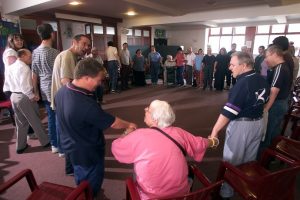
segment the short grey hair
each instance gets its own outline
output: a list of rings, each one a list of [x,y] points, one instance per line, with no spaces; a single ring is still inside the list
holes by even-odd
[[[159,128],[164,128],[172,125],[175,121],[175,114],[172,108],[168,102],[159,100],[156,100],[152,101],[149,107],[150,108],[151,108],[151,119],[157,121],[158,127]]]
[[[246,64],[248,67],[253,68],[254,64],[254,60],[253,60],[252,56],[249,55],[251,54],[244,52],[236,52],[232,54],[231,57],[232,57],[236,56],[238,60],[240,65],[242,64]]]

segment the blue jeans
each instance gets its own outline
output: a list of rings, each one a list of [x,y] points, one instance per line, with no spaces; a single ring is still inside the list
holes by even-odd
[[[184,67],[182,66],[177,66],[176,70],[176,74],[177,84],[182,85],[184,85],[183,75]]]
[[[55,113],[50,106],[50,102],[46,100],[42,102],[44,103],[47,112],[48,120],[48,134],[50,141],[51,145],[55,147],[58,147],[58,143],[57,141],[58,137],[56,129],[56,117]]]
[[[151,62],[150,65],[151,82],[153,84],[157,84],[158,80],[158,76],[159,72],[160,64],[159,62]]]
[[[83,180],[87,180],[89,183],[93,191],[93,196],[96,197],[98,192],[99,192],[103,182],[104,176],[104,157],[103,160],[100,161],[96,164],[92,166],[87,167],[79,165],[74,165],[74,176],[76,184],[79,185]]]
[[[117,89],[118,77],[118,62],[115,60],[111,61],[108,61],[108,70],[110,82],[110,88],[111,90],[115,90]]]
[[[264,142],[261,142],[258,153],[258,158],[259,158],[264,149],[265,149],[271,145],[273,139],[280,134],[280,129],[281,123],[288,109],[288,103],[287,99],[285,100],[275,100],[272,106],[269,111],[267,129]]]

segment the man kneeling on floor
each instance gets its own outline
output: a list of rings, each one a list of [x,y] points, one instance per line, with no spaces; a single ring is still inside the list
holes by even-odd
[[[93,92],[105,77],[106,71],[104,67],[94,59],[89,58],[79,62],[76,67],[75,70],[74,80],[61,88],[55,96],[55,101],[58,121],[61,128],[61,144],[66,154],[68,154],[74,167],[74,171],[75,181],[78,186],[82,180],[87,180],[90,184],[92,188],[94,196],[96,197],[102,185],[104,174],[105,141],[103,131],[104,130],[110,127],[116,129],[125,129],[132,130],[137,128],[136,124],[128,122],[104,112],[94,99],[93,96]]]

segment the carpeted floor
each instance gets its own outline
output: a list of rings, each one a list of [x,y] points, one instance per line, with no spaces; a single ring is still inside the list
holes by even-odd
[[[139,127],[146,127],[143,121],[144,115],[144,109],[154,99],[166,100],[172,105],[176,113],[176,120],[175,125],[185,129],[194,134],[205,137],[209,135],[212,128],[227,97],[228,92],[203,91],[195,88],[167,88],[161,85],[156,86],[148,86],[144,88],[136,88],[117,94],[109,94],[104,97],[106,103],[102,106],[106,111],[121,118],[137,123]],[[52,154],[50,150],[40,147],[38,141],[29,139],[28,143],[31,147],[21,155],[15,154],[15,137],[14,128],[10,123],[9,119],[2,119],[0,122],[0,183],[11,177],[21,170],[27,168],[32,169],[38,183],[46,181],[71,186],[75,186],[73,177],[64,175],[64,158],[59,158],[57,154]],[[107,143],[106,150],[105,179],[103,185],[104,192],[107,198],[113,200],[118,200],[125,199],[125,186],[124,179],[132,175],[132,165],[119,164],[113,157],[110,149],[112,141],[120,135],[122,131],[118,130],[109,129],[105,131],[105,136]],[[209,149],[206,153],[204,160],[198,164],[201,169],[211,180],[215,180],[218,167],[221,159],[224,139],[224,132],[220,134],[221,144],[218,149]],[[24,180],[1,196],[0,199],[23,200],[30,191]],[[45,128],[47,119],[44,116],[43,120]],[[45,116],[44,110],[41,115]]]

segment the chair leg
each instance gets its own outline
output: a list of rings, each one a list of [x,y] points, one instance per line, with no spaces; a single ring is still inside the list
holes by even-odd
[[[8,108],[12,122],[13,126],[15,126],[16,125],[14,115],[13,109],[12,108]]]

